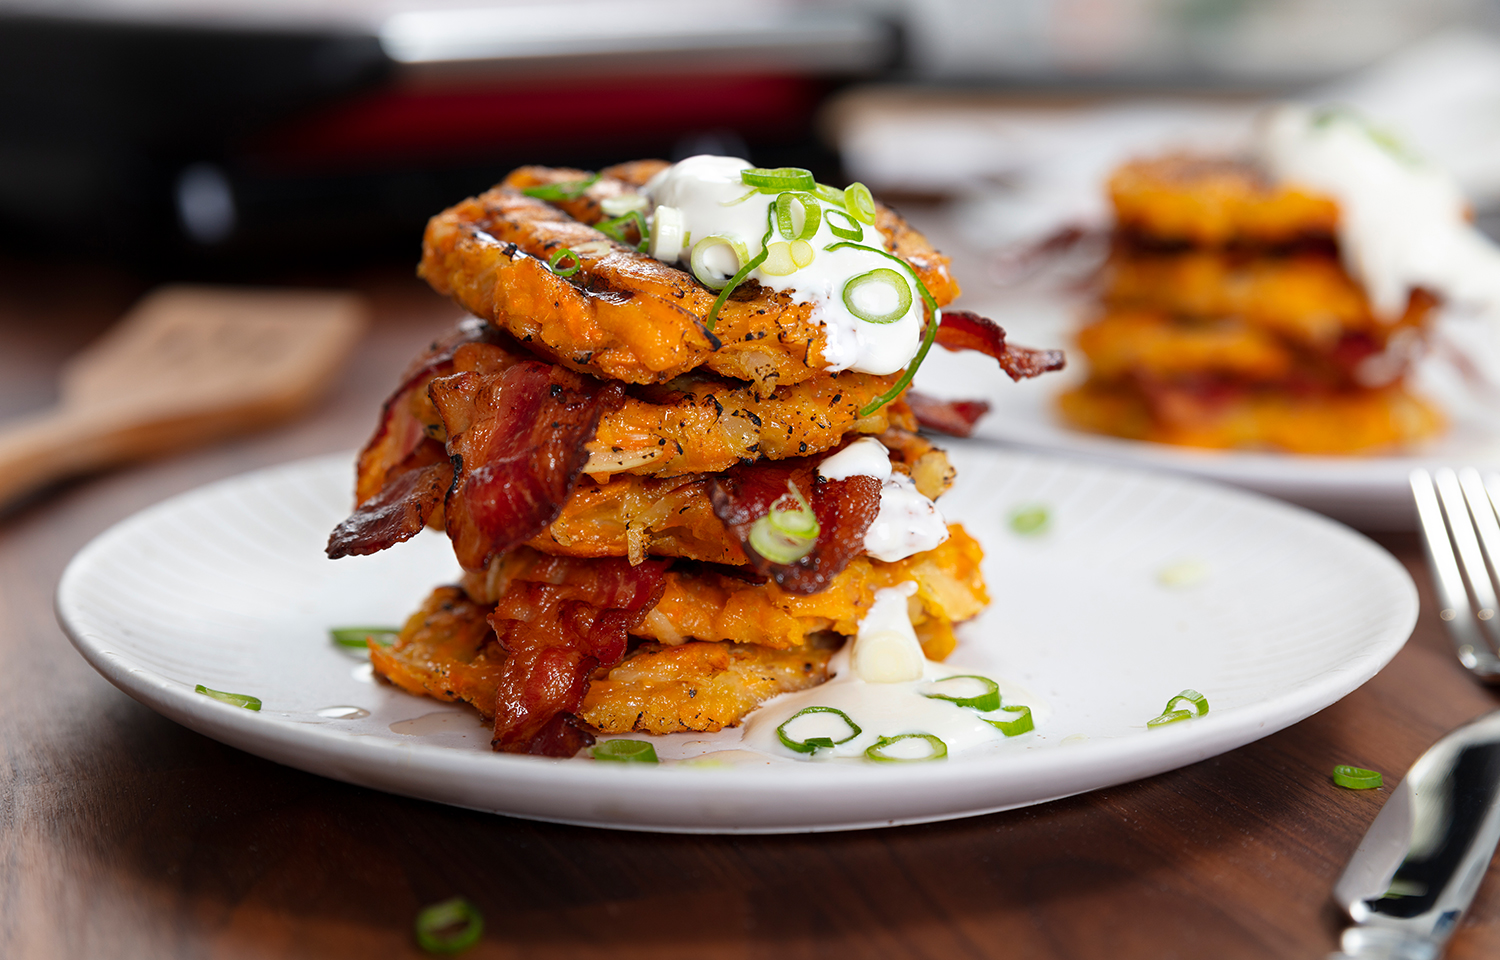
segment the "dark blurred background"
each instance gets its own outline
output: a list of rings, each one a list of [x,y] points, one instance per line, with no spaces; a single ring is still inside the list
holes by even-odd
[[[375,262],[413,263],[425,218],[524,162],[594,168],[620,159],[712,152],[741,153],[760,165],[807,165],[828,181],[843,177],[834,104],[856,102],[868,91],[978,93],[1020,103],[1066,103],[1112,96],[1212,95],[1223,98],[1276,96],[1338,78],[1443,30],[1491,31],[1500,21],[1491,0],[900,0],[706,3],[648,0],[474,3],[421,0],[77,0],[45,3],[0,3],[0,250],[13,258],[105,260],[152,278],[244,279],[290,270],[320,272]]]

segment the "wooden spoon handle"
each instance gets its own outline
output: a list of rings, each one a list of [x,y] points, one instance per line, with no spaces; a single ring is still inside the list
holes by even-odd
[[[108,439],[109,433],[90,423],[59,409],[47,413],[0,424],[0,505],[6,504],[51,482],[73,474],[100,467],[120,457],[119,444]]]

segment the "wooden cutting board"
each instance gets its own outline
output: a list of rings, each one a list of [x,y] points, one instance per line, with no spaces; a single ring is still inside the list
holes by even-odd
[[[49,412],[0,424],[0,506],[62,477],[164,454],[281,422],[303,411],[322,391],[347,357],[366,325],[366,307],[361,298],[350,293],[170,285],[148,295],[94,344],[68,362],[61,375],[60,404]]]

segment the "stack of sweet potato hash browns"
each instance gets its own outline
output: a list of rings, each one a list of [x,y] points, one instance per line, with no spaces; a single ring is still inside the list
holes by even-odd
[[[935,499],[954,479],[945,454],[917,433],[917,418],[902,398],[868,411],[901,377],[825,372],[823,329],[806,305],[750,282],[735,290],[710,330],[704,322],[716,295],[691,276],[597,230],[604,198],[637,192],[665,164],[646,160],[604,170],[587,188],[546,202],[525,189],[583,182],[583,171],[523,167],[491,190],[431,219],[419,274],[473,315],[414,362],[383,408],[378,427],[358,459],[356,510],[329,539],[330,557],[374,553],[431,527],[447,532],[464,573],[461,583],[436,589],[388,647],[370,642],[376,673],[407,692],[471,704],[494,725],[494,747],[509,752],[572,756],[598,733],[713,731],[736,724],[765,698],[821,683],[841,637],[853,634],[878,589],[911,580],[920,584],[909,610],[927,655],[940,659],[954,647],[953,623],[974,616],[988,601],[979,569],[981,547],[956,524],[939,547],[889,564],[864,555],[863,536],[879,509],[881,481],[867,475],[827,481],[816,473],[821,458],[863,434],[878,437],[924,495]],[[790,487],[804,494],[820,528],[812,552],[789,564],[772,563],[749,546],[748,531]],[[1061,355],[1009,346],[998,326],[970,314],[947,312],[936,337],[944,347],[987,351],[1014,379],[1061,367]],[[946,258],[883,206],[876,224],[941,305],[958,295]],[[578,269],[554,269],[565,246]]]
[[[1061,411],[1072,423],[1095,432],[1198,447],[1268,448],[1300,453],[1346,454],[1387,448],[1436,434],[1444,425],[1438,413],[1408,390],[1404,382],[1414,349],[1423,339],[1437,301],[1424,290],[1413,291],[1402,317],[1376,317],[1362,287],[1341,266],[1335,236],[1339,212],[1334,200],[1270,182],[1249,162],[1173,156],[1126,164],[1108,184],[1117,220],[1100,311],[1079,335],[1078,346],[1091,364],[1087,383],[1061,396]]]

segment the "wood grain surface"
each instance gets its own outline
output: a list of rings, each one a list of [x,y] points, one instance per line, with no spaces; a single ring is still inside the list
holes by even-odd
[[[264,434],[53,488],[0,519],[0,958],[376,958],[417,956],[410,925],[420,906],[460,893],[481,907],[489,929],[474,958],[956,958],[1316,958],[1333,949],[1338,928],[1328,890],[1389,791],[1352,792],[1333,786],[1328,773],[1337,762],[1373,767],[1395,782],[1418,754],[1444,732],[1497,706],[1456,664],[1432,610],[1430,587],[1416,540],[1404,535],[1381,539],[1411,570],[1423,593],[1423,613],[1413,640],[1386,670],[1358,692],[1299,725],[1231,753],[1148,780],[1030,809],[943,824],[817,836],[720,838],[632,834],[525,822],[376,793],[274,765],[187,731],[132,701],[95,674],[69,645],[53,619],[51,593],[68,557],[106,526],[166,496],[248,469],[358,444],[372,424],[375,406],[409,356],[456,317],[455,308],[394,273],[356,280],[374,308],[374,323],[351,365],[308,418]],[[118,317],[142,290],[126,277],[96,276],[91,284],[64,284],[42,270],[0,267],[0,417],[47,407],[62,360]],[[1449,956],[1475,958],[1500,953],[1500,880],[1492,871]]]

